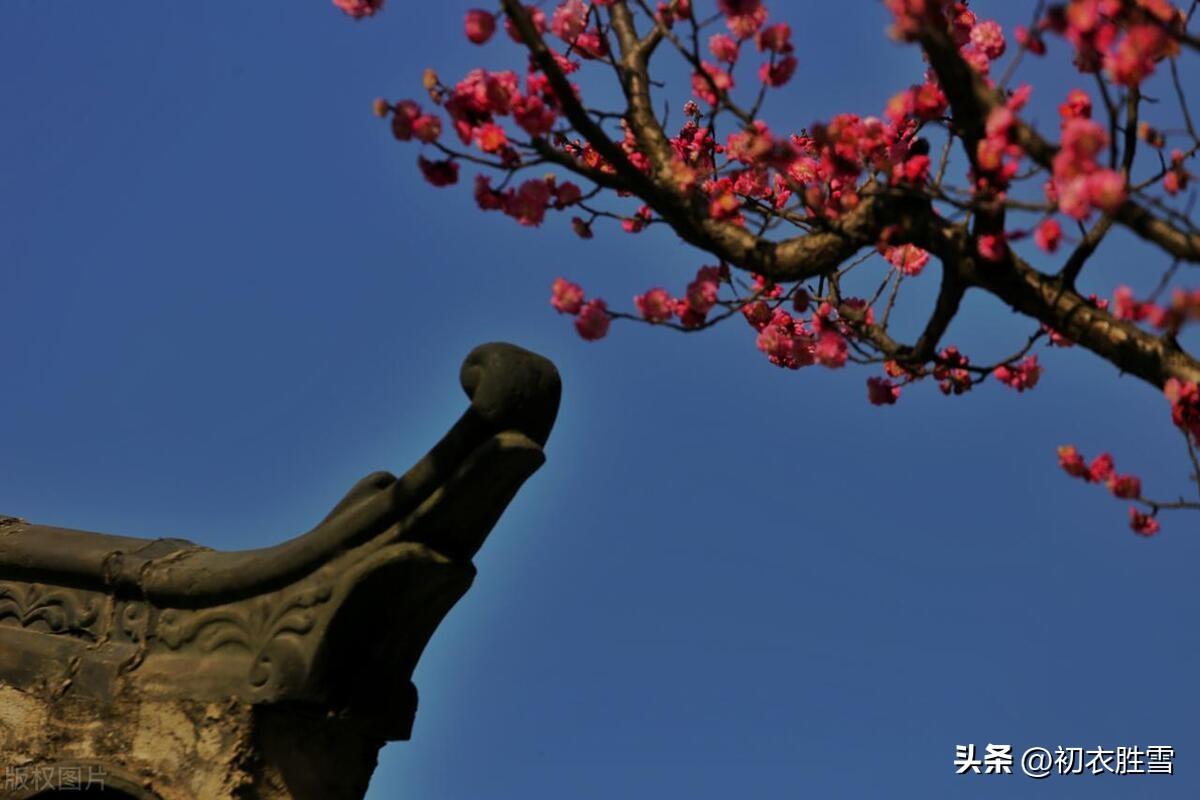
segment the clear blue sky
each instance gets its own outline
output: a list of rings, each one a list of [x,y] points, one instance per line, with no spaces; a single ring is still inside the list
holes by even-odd
[[[1128,532],[1123,504],[1058,472],[1053,448],[1071,441],[1089,453],[1105,447],[1160,496],[1185,491],[1184,452],[1161,395],[1080,351],[1046,353],[1043,385],[1023,396],[993,385],[956,400],[923,386],[885,410],[866,404],[864,370],[783,372],[764,362],[741,321],[697,337],[616,325],[607,341],[586,344],[546,304],[550,280],[564,273],[618,304],[653,284],[679,289],[704,259],[663,235],[575,238],[560,215],[535,232],[475,210],[468,189],[432,191],[418,177],[413,147],[396,144],[369,111],[373,97],[416,95],[425,65],[454,80],[476,63],[520,64],[507,45],[478,51],[459,36],[464,3],[392,2],[377,20],[355,25],[323,1],[55,3],[10,0],[0,7],[0,295],[3,299],[0,510],[36,521],[144,536],[175,535],[229,550],[273,544],[312,526],[354,480],[374,469],[404,470],[446,430],[466,403],[455,382],[460,359],[479,341],[506,339],[551,356],[564,375],[564,401],[545,467],[525,488],[478,557],[479,581],[437,633],[415,676],[423,700],[412,742],[386,747],[370,796],[446,800],[789,797],[1194,797],[1200,792],[1198,519],[1174,516],[1153,541]],[[886,13],[877,2],[791,3],[801,70],[774,113],[797,127],[843,109],[872,113],[919,73],[918,54],[885,40]],[[1178,751],[1175,777],[954,777],[954,745],[1087,746],[1170,744]],[[1028,330],[996,303],[975,297],[950,337],[984,359],[1012,349]],[[1086,277],[1107,293],[1118,273],[1147,288],[1166,264],[1114,236]],[[989,9],[1025,17],[1033,4],[989,2]],[[1049,110],[1068,86],[1059,81],[1039,97]]]

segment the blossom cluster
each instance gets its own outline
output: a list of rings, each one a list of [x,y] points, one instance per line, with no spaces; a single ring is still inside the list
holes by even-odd
[[[1145,322],[1158,329],[1175,333],[1185,324],[1200,321],[1200,289],[1190,289],[1177,288],[1173,291],[1169,304],[1160,304],[1149,300],[1143,301],[1135,299],[1133,291],[1129,286],[1120,286],[1114,292],[1112,306],[1114,316],[1118,319],[1134,322]]]
[[[885,258],[891,264],[902,274],[909,277],[919,276],[930,259],[929,253],[916,245],[907,243],[899,246],[885,248]]]
[[[585,340],[592,341],[602,338],[607,334],[611,321],[606,302],[598,298],[586,301],[582,287],[559,277],[552,286],[551,305],[560,312],[575,316],[575,327],[580,336]]]
[[[770,363],[783,368],[794,369],[817,364],[832,368],[842,368],[848,359],[849,347],[847,340],[850,330],[829,303],[822,303],[806,318],[790,313],[780,306],[767,313],[765,305],[747,306],[746,320],[758,331],[756,347],[766,355]]]
[[[993,374],[997,380],[1019,392],[1034,388],[1041,376],[1043,368],[1039,365],[1037,355],[1031,355],[1013,364],[1004,364],[995,368]]]
[[[1048,199],[1056,203],[1063,213],[1075,219],[1085,219],[1095,209],[1112,213],[1126,200],[1125,178],[1120,172],[1099,166],[1098,157],[1109,145],[1109,136],[1106,128],[1090,118],[1092,106],[1089,96],[1079,90],[1073,90],[1066,103],[1061,106],[1062,124],[1061,146],[1053,161],[1053,178],[1046,188]]]
[[[1152,74],[1161,60],[1177,52],[1177,39],[1171,32],[1181,30],[1184,20],[1182,13],[1167,0],[1072,0],[1068,4],[1051,6],[1038,26],[1043,30],[1049,30],[1066,38],[1075,48],[1075,64],[1081,72],[1092,73],[1102,70],[1113,82],[1135,88]]]
[[[1187,382],[1174,378],[1169,378],[1165,384],[1164,393],[1171,404],[1172,421],[1188,435],[1193,443],[1200,445],[1200,386],[1194,382]]]
[[[1137,501],[1151,508],[1151,513],[1147,514],[1136,507],[1129,507],[1130,527],[1138,534],[1149,536],[1159,532],[1161,526],[1155,515],[1161,506],[1142,497],[1141,479],[1134,475],[1117,473],[1112,455],[1105,452],[1088,462],[1074,446],[1064,445],[1058,449],[1059,466],[1068,474],[1091,483],[1104,484],[1115,497]],[[1164,393],[1171,406],[1172,421],[1184,432],[1192,446],[1200,446],[1200,385],[1171,377],[1165,382]]]
[[[1059,465],[1067,474],[1090,483],[1103,484],[1115,497],[1123,499],[1142,500],[1141,479],[1134,475],[1117,473],[1113,457],[1108,453],[1102,453],[1089,462],[1084,457],[1074,446],[1065,445],[1058,448]],[[1148,537],[1160,531],[1160,524],[1154,516],[1143,513],[1136,506],[1129,509],[1130,526],[1135,532]]]
[[[709,128],[699,122],[700,108],[692,102],[685,110],[688,118],[670,142],[674,159],[670,169],[681,192],[697,189],[706,197],[710,218],[744,226],[746,211],[764,209],[783,210],[795,199],[808,216],[836,219],[860,205],[860,183],[865,173],[880,174],[893,184],[919,185],[928,178],[930,163],[925,143],[914,137],[919,120],[908,114],[908,104],[893,103],[889,119],[842,114],[825,123],[814,124],[809,133],[778,135],[761,119],[729,134],[723,144],[715,141]],[[917,106],[912,114],[925,113]]]
[[[760,0],[718,0],[718,8],[724,16],[727,32],[712,35],[708,41],[708,48],[716,63],[703,60],[691,79],[694,96],[715,107],[734,85],[732,70],[741,57],[743,45],[752,41],[758,52],[766,54],[768,60],[761,62],[757,74],[761,82],[768,87],[777,88],[787,83],[795,73],[798,63],[791,40],[791,27],[786,23],[766,24],[768,15],[766,7]]]
[[[385,0],[333,0],[334,5],[351,17],[357,19],[372,16],[382,8]]]

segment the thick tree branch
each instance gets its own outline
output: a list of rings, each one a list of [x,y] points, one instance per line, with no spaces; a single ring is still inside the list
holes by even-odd
[[[1042,274],[1010,251],[1005,264],[994,264],[974,256],[970,237],[962,226],[946,225],[939,234],[939,242],[931,242],[943,253],[959,253],[957,264],[962,278],[968,284],[990,292],[1016,310],[1043,323],[1110,362],[1124,372],[1135,375],[1160,388],[1172,377],[1191,382],[1200,381],[1200,362],[1168,340],[1141,329],[1132,323],[1119,320],[1107,311],[1096,307],[1058,278]]]
[[[1131,201],[1127,201],[1117,210],[1116,219],[1141,238],[1160,247],[1168,253],[1179,259],[1195,263],[1200,262],[1200,234],[1185,232],[1152,214],[1141,206]]]
[[[669,173],[672,150],[668,138],[662,129],[652,107],[648,70],[648,48],[643,48],[638,38],[631,12],[625,2],[615,2],[610,10],[613,30],[616,34],[621,53],[619,64],[623,91],[628,102],[627,121],[641,149],[651,160],[656,168],[658,185],[670,185],[671,177]]]

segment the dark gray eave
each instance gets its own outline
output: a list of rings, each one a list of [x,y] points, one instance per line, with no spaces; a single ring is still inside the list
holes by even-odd
[[[19,687],[50,684],[58,660],[75,664],[77,691],[116,696],[129,690],[206,699],[236,698],[252,702],[300,702],[340,714],[375,718],[385,738],[404,738],[416,698],[407,680],[430,635],[475,576],[470,560],[521,485],[544,461],[543,447],[556,417],[560,393],[559,374],[548,360],[511,344],[487,344],[474,349],[463,365],[460,382],[472,402],[460,419],[423,459],[398,478],[384,471],[367,476],[313,530],[272,548],[224,553],[179,539],[142,539],[34,525],[15,518],[0,518],[0,681]],[[407,724],[387,722],[386,714],[407,710]]]

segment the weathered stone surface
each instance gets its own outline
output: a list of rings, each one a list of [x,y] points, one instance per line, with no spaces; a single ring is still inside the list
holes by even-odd
[[[543,462],[543,447],[557,412],[560,379],[549,361],[508,344],[478,347],[465,361],[461,380],[472,404],[444,438],[401,478],[382,471],[362,479],[314,530],[273,548],[223,553],[179,539],[147,540],[60,529],[0,517],[0,770],[0,797],[40,797],[80,769],[129,796],[179,800],[361,798],[383,742],[408,738],[418,699],[410,676],[432,632],[473,581],[472,557],[521,485]]]

